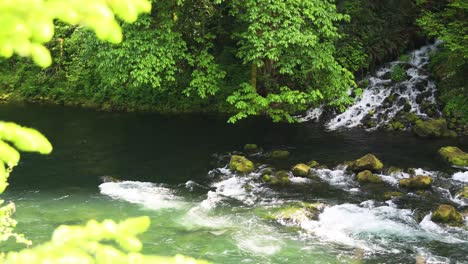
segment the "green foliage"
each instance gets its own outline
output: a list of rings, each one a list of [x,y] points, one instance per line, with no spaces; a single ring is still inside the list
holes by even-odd
[[[292,114],[306,108],[324,101],[333,106],[342,107],[351,101],[347,93],[348,89],[355,86],[352,74],[340,65],[335,58],[335,42],[339,37],[337,22],[349,20],[349,17],[338,13],[333,1],[297,1],[293,0],[283,1],[233,1],[233,8],[230,13],[237,18],[242,26],[233,33],[238,41],[238,50],[237,54],[244,64],[251,65],[252,69],[250,83],[245,82],[226,100],[237,109],[238,113],[229,119],[230,123],[251,115],[267,114],[275,121],[283,120],[293,121]]]
[[[52,38],[54,34],[54,27],[53,20],[58,19],[69,24],[75,25],[79,23],[85,25],[93,30],[100,39],[109,41],[113,43],[119,43],[122,39],[122,35],[120,27],[114,17],[115,14],[125,21],[132,22],[136,20],[137,16],[141,13],[145,13],[151,11],[151,4],[146,0],[116,0],[112,1],[96,0],[82,0],[78,1],[50,0],[46,1],[40,0],[22,0],[18,1],[0,0],[0,23],[2,26],[0,33],[0,56],[9,58],[15,53],[21,56],[32,58],[36,64],[42,67],[48,67],[52,62],[50,54],[44,43],[49,42]]]
[[[407,78],[407,74],[406,71],[401,65],[397,64],[398,65],[393,66],[391,72],[391,79],[396,82],[400,82],[405,80]]]
[[[418,19],[418,23],[423,29],[427,35],[437,38],[443,41],[441,49],[431,57],[430,69],[435,76],[438,82],[437,84],[440,92],[440,98],[444,105],[444,113],[449,116],[453,117],[461,123],[468,124],[468,93],[466,85],[466,73],[468,70],[468,37],[468,22],[466,15],[468,8],[468,2],[461,0],[439,1],[421,0],[417,2],[423,9],[422,16]]]

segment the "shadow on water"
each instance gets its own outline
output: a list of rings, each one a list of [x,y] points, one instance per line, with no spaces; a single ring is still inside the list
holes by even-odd
[[[76,186],[97,186],[101,175],[112,175],[125,179],[178,184],[190,180],[204,181],[206,174],[211,168],[212,154],[240,150],[245,143],[256,143],[268,150],[282,148],[288,149],[292,154],[291,163],[298,161],[317,160],[322,163],[331,164],[356,158],[368,152],[376,154],[385,164],[403,167],[422,167],[432,169],[444,168],[444,164],[437,156],[437,149],[445,145],[456,145],[463,148],[468,148],[468,140],[464,139],[421,139],[407,133],[368,132],[360,130],[334,131],[326,131],[316,123],[289,124],[277,123],[261,118],[253,118],[241,121],[235,125],[227,124],[226,117],[203,115],[162,115],[146,113],[131,113],[97,112],[79,108],[28,104],[26,105],[0,105],[0,120],[6,120],[37,128],[50,139],[54,147],[53,153],[48,156],[24,154],[21,166],[15,169],[11,187],[23,189],[27,186],[38,188],[54,188]]]

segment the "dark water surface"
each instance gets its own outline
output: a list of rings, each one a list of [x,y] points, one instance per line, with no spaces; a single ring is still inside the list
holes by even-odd
[[[214,155],[240,150],[245,143],[256,143],[267,151],[280,148],[289,150],[292,156],[287,166],[313,159],[330,166],[342,161],[354,159],[370,152],[379,157],[385,165],[420,168],[431,171],[451,171],[437,155],[437,151],[441,146],[452,145],[468,150],[467,138],[449,139],[425,139],[417,138],[408,133],[382,132],[368,132],[360,130],[336,131],[326,131],[316,123],[289,124],[275,123],[260,118],[244,120],[235,125],[227,124],[225,117],[202,115],[167,116],[145,113],[120,113],[98,112],[77,108],[28,104],[24,105],[0,105],[0,119],[36,128],[49,138],[55,148],[51,155],[22,154],[21,164],[12,173],[6,198],[16,201],[18,209],[19,230],[35,242],[47,240],[53,228],[61,224],[83,223],[90,218],[102,219],[106,217],[121,219],[129,216],[145,214],[150,215],[158,231],[152,230],[143,238],[147,252],[162,254],[181,253],[221,263],[325,263],[346,262],[354,253],[353,246],[332,242],[324,242],[317,238],[304,238],[272,223],[259,223],[259,234],[250,241],[237,238],[250,231],[235,225],[228,225],[226,235],[213,235],[207,231],[214,227],[210,224],[187,225],[187,213],[206,198],[206,191],[191,193],[182,186],[190,180],[207,186],[214,180],[207,175],[209,171],[219,167],[218,160]],[[133,182],[151,182],[170,186],[183,200],[182,209],[155,209],[140,203],[113,199],[101,194],[99,176],[110,175]],[[431,254],[468,262],[466,241],[452,244],[415,236],[410,247],[398,246],[399,253],[378,253],[365,255],[369,263],[403,263],[412,259],[420,247]],[[236,222],[237,216],[244,220],[254,218],[252,207],[231,205],[219,208],[205,220],[215,221],[221,218]],[[312,200],[321,198],[306,193],[299,194],[307,200],[310,195]],[[279,233],[272,238],[266,236],[272,231]],[[367,199],[349,198],[362,201]],[[404,244],[405,239],[397,240]],[[398,236],[390,232],[390,236]]]

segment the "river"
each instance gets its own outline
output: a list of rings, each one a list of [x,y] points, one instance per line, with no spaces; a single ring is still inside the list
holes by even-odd
[[[365,263],[414,263],[416,256],[421,256],[430,263],[468,263],[468,227],[450,228],[435,225],[426,215],[440,203],[456,203],[447,192],[468,183],[450,178],[458,171],[449,167],[438,157],[437,151],[441,146],[454,145],[468,151],[467,138],[447,139],[422,139],[405,132],[369,132],[357,129],[328,131],[318,123],[283,124],[260,118],[245,120],[234,125],[226,124],[226,117],[203,115],[168,116],[145,113],[125,113],[97,112],[78,108],[27,104],[2,104],[0,108],[0,120],[5,120],[36,128],[45,134],[53,144],[54,150],[51,155],[23,154],[21,162],[10,177],[10,186],[1,198],[16,202],[17,210],[15,217],[19,222],[16,230],[37,244],[49,239],[52,231],[61,224],[82,224],[91,219],[122,219],[133,216],[149,215],[152,221],[151,229],[141,237],[144,244],[144,252],[165,255],[182,254],[219,263],[351,263],[357,255]],[[226,167],[231,152],[240,151],[245,143],[255,143],[263,147],[266,152],[276,149],[287,149],[292,155],[287,161],[276,162],[262,156],[252,157],[254,161],[280,168],[288,168],[296,163],[315,160],[333,169],[317,170],[317,179],[295,179],[291,186],[278,190],[256,183],[248,191],[244,187],[253,177],[231,173]],[[406,168],[419,168],[435,178],[435,184],[429,198],[410,193],[397,200],[381,200],[378,195],[384,190],[397,190],[393,179],[388,178],[384,187],[368,187],[357,184],[335,165],[343,161],[356,159],[367,153],[374,153],[385,165]],[[289,224],[262,218],[263,212],[296,201],[321,202],[328,205],[317,221],[305,219],[302,223]],[[109,175],[125,181],[117,183],[101,183],[100,176]],[[9,242],[1,251],[22,248]],[[461,210],[468,205],[459,200]]]

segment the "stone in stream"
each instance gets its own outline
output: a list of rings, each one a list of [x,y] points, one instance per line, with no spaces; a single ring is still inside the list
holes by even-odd
[[[382,162],[372,154],[366,154],[366,155],[352,162],[348,168],[354,172],[362,172],[360,171],[368,170],[374,172],[378,172],[382,170],[383,166]]]
[[[249,160],[243,156],[235,155],[234,154],[231,158],[229,165],[229,168],[234,171],[242,173],[248,173],[253,171],[254,169],[254,164]]]
[[[381,178],[370,171],[369,170],[366,170],[359,172],[356,176],[357,181],[361,183],[381,183],[383,182]]]
[[[106,176],[101,176],[100,179],[103,183],[114,182],[120,182],[122,181],[112,176],[104,175]]]
[[[439,149],[438,153],[448,162],[453,165],[457,166],[468,167],[468,153],[466,153],[457,147],[449,146],[445,147],[443,147]]]
[[[244,151],[247,153],[251,153],[249,154],[261,152],[261,149],[255,144],[247,144],[244,147]]]
[[[294,176],[301,177],[305,177],[309,176],[311,167],[305,164],[301,163],[296,165],[292,168],[292,172]]]
[[[311,203],[301,202],[303,203],[291,204],[287,205],[283,207],[275,209],[271,212],[264,216],[266,219],[296,224],[300,224],[302,222],[312,220],[318,220],[320,214],[326,207],[326,205],[322,203]]]
[[[401,187],[413,190],[428,189],[431,187],[432,183],[432,179],[430,176],[418,175],[413,177],[409,178],[400,179],[399,182],[400,187]]]
[[[305,164],[311,168],[314,168],[320,165],[317,161],[313,160],[311,161],[310,161],[307,163]]]
[[[445,119],[433,119],[431,120],[425,120],[427,121],[420,120],[416,121],[414,126],[413,127],[413,131],[417,136],[422,137],[430,137],[434,138],[441,137],[457,137],[456,132],[447,129],[447,123]]]
[[[263,182],[264,182],[271,185],[278,186],[282,187],[289,184],[290,182],[289,173],[286,171],[279,171],[272,175],[268,174],[261,175],[263,176],[261,178]]]
[[[270,158],[277,159],[286,159],[288,158],[290,154],[289,151],[283,150],[274,150],[276,151],[272,151],[270,156],[272,157]]]
[[[435,222],[442,223],[454,226],[458,226],[462,224],[463,224],[463,215],[459,212],[452,206],[450,205],[442,204],[434,211],[432,215],[431,220]]]
[[[468,199],[468,186],[464,186],[463,189],[462,189],[458,192],[456,193],[455,197],[464,199]]]
[[[392,192],[385,192],[383,195],[384,198],[387,199],[399,198],[403,196],[403,193],[394,191],[390,191]]]

